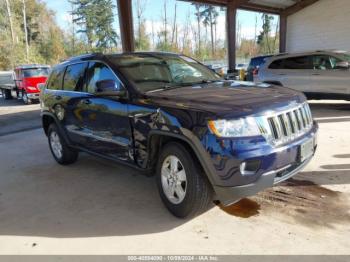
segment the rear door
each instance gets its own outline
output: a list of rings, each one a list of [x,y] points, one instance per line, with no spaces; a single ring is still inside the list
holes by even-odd
[[[267,75],[263,77],[266,80],[273,80],[279,82],[284,86],[300,91],[305,92],[313,92],[311,84],[311,74],[313,73],[312,58],[311,56],[298,56],[296,57],[292,57],[280,59],[274,61],[268,66]]]
[[[76,118],[76,105],[89,96],[85,91],[84,93],[86,70],[89,62],[79,62],[77,63],[68,65],[65,70],[63,81],[63,87],[61,92],[55,96],[56,103],[57,103],[55,111],[57,111],[56,116],[60,112],[63,124],[67,131],[69,139],[76,145],[84,145],[87,141],[86,137],[83,136],[82,135],[73,131],[81,128],[77,125]]]
[[[63,78],[65,71],[66,67],[62,66],[57,66],[59,67],[55,67],[50,75],[49,79],[46,85],[46,89],[41,93],[42,99],[41,98],[43,110],[46,111],[50,111],[56,114],[57,117],[58,110],[57,109],[63,106],[62,103],[62,98],[64,93],[62,89]]]
[[[313,89],[320,93],[337,94],[350,94],[350,87],[349,83],[350,75],[350,71],[347,69],[340,69],[336,67],[337,63],[342,61],[341,59],[325,54],[318,55],[313,55],[313,63],[314,71],[312,75],[312,83]]]
[[[123,97],[119,97],[109,96],[105,97],[101,96],[96,96],[96,82],[104,80],[114,80],[120,88],[124,88],[122,83],[112,70],[105,64],[101,62],[89,62],[86,78],[86,84],[83,89],[84,96],[74,102],[71,119],[73,124],[71,127],[70,132],[74,133],[82,138],[80,145],[85,148],[95,153],[121,160],[128,161],[132,161],[133,152],[131,127],[128,115],[128,100]]]

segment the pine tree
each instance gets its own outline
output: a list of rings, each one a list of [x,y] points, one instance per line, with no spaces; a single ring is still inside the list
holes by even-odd
[[[113,27],[114,17],[113,10],[115,7],[112,0],[69,0],[73,5],[74,9],[72,13],[74,16],[73,22],[77,24],[80,28],[76,33],[81,33],[85,35],[87,39],[88,44],[91,50],[105,51],[106,49],[111,48],[117,46],[117,41],[118,35]]]
[[[262,16],[263,23],[262,28],[262,30],[257,38],[257,44],[261,46],[264,52],[272,53],[272,52],[269,41],[271,30],[271,21],[273,21],[274,17],[270,15],[263,13]]]

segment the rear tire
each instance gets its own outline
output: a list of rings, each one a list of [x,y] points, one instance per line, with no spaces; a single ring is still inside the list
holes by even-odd
[[[209,205],[213,198],[213,190],[206,176],[199,165],[196,159],[194,159],[185,147],[178,143],[169,143],[163,149],[158,160],[156,171],[157,184],[160,196],[164,204],[173,215],[180,218],[192,217],[205,211]]]
[[[2,95],[5,100],[11,100],[13,98],[11,92],[11,90],[5,89],[0,90],[2,91]]]
[[[68,146],[59,131],[56,125],[54,123],[49,126],[48,131],[48,140],[50,149],[52,154],[54,158],[59,164],[64,165],[68,165],[73,163],[77,161],[78,157],[78,151]]]

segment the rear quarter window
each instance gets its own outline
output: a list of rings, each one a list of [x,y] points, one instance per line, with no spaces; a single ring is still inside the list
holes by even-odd
[[[269,66],[269,69],[282,69],[283,67],[283,60],[280,59],[280,60],[273,61]]]
[[[289,69],[293,70],[308,69],[313,69],[313,67],[312,60],[310,56],[301,56],[297,57],[293,57],[282,59],[277,60],[271,63],[269,67],[269,69]]]
[[[61,90],[62,88],[62,81],[64,73],[65,67],[60,67],[62,68],[55,68],[53,69],[48,81],[47,88],[53,90]]]

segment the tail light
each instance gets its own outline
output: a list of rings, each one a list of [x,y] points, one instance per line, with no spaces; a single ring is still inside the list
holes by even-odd
[[[259,72],[259,68],[257,66],[253,71],[253,76],[257,76]]]

